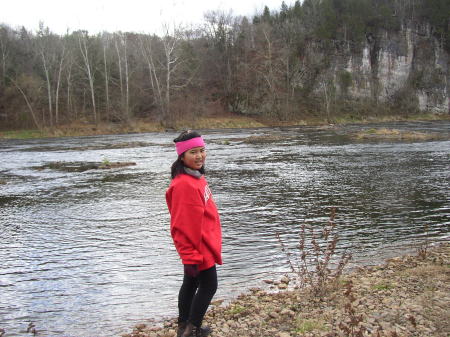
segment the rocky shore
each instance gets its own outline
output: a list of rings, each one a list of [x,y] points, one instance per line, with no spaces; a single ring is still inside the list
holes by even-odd
[[[227,305],[223,305],[218,300],[208,311],[204,323],[213,329],[212,337],[292,337],[296,336],[313,337],[351,336],[396,337],[450,337],[450,243],[420,249],[417,254],[399,257],[387,260],[384,265],[361,267],[344,276],[328,288],[322,296],[314,295],[310,289],[281,290],[275,293],[270,293],[262,289],[253,289],[248,293],[240,296]],[[162,326],[150,326],[141,324],[122,337],[176,337],[176,321],[166,321]],[[284,277],[281,283],[283,289],[289,280]]]

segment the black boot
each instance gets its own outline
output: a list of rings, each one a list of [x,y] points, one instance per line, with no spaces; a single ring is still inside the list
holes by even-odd
[[[211,329],[208,327],[207,326],[203,327],[197,327],[191,323],[188,323],[181,337],[204,337],[208,336],[211,332]]]
[[[177,337],[181,337],[184,331],[185,330],[188,323],[189,322],[186,321],[182,322],[178,322]]]

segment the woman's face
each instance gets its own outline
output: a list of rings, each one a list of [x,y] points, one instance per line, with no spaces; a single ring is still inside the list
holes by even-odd
[[[206,158],[206,151],[205,147],[195,147],[183,153],[181,160],[183,161],[184,165],[192,169],[197,170],[202,169],[200,168],[204,165]]]

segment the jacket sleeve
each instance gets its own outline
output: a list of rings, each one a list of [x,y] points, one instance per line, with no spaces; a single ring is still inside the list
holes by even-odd
[[[169,209],[171,216],[171,234],[176,248],[182,260],[183,264],[201,264],[203,260],[200,247],[202,243],[202,228],[205,209],[202,197],[199,190],[188,184],[180,184],[173,187],[168,198]]]

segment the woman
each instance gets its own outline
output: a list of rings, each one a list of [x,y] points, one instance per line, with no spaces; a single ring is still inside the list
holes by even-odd
[[[184,266],[184,276],[178,299],[179,316],[178,321],[179,327],[177,336],[186,337],[192,336],[199,337],[208,335],[211,331],[208,327],[201,327],[204,315],[217,289],[217,281],[216,264],[222,264],[221,250],[222,240],[219,215],[206,180],[204,176],[204,167],[206,156],[205,144],[203,138],[196,131],[185,131],[174,140],[178,157],[171,167],[172,180],[169,188],[166,193],[166,199],[171,218],[171,234],[176,248]]]

